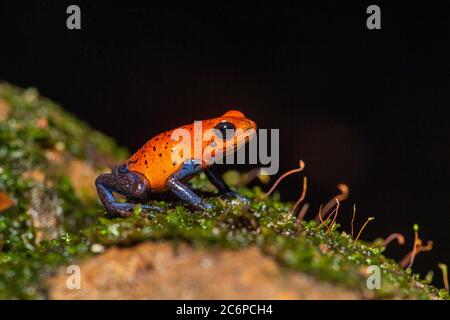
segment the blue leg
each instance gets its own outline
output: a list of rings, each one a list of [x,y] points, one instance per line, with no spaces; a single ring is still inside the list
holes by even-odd
[[[120,166],[113,169],[111,174],[102,174],[96,179],[95,183],[99,197],[106,210],[111,214],[123,217],[129,217],[132,213],[137,203],[121,203],[117,202],[113,194],[113,191],[124,196],[129,200],[144,202],[150,189],[149,184],[143,175],[133,172],[129,172],[125,166]],[[161,208],[154,206],[144,204],[141,208],[148,210],[154,210],[161,211]]]
[[[181,181],[190,177],[202,170],[200,162],[193,160],[189,160],[184,163],[180,169],[169,177],[166,184],[169,189],[177,196],[184,201],[188,203],[198,210],[205,210],[213,207],[209,204],[204,202],[201,197],[194,193],[187,185]]]
[[[204,170],[204,171],[208,179],[219,191],[219,195],[222,196],[228,197],[229,196],[237,198],[242,201],[248,204],[249,200],[230,189],[230,188],[225,182],[220,175],[216,174],[211,168],[208,168]]]

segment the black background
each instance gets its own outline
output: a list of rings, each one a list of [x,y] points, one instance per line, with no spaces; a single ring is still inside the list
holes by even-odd
[[[315,210],[337,193],[336,184],[343,182],[350,186],[350,199],[343,203],[339,221],[348,231],[352,204],[357,203],[357,229],[370,216],[376,217],[363,234],[364,239],[384,237],[393,232],[401,232],[408,238],[405,247],[391,246],[386,253],[398,260],[412,248],[414,222],[419,224],[421,239],[435,241],[433,252],[418,255],[414,270],[420,272],[435,271],[436,284],[442,285],[437,262],[450,263],[450,226],[449,79],[449,9],[435,3],[327,2],[322,1],[295,5],[275,2],[244,5],[240,3],[194,5],[193,1],[177,7],[158,7],[131,1],[17,1],[0,3],[0,78],[21,86],[33,86],[96,128],[117,139],[119,143],[134,151],[155,134],[198,119],[216,117],[235,105],[262,128],[279,128],[281,139],[280,154],[281,172],[296,167],[299,158],[305,160],[309,186],[308,200]],[[69,32],[66,27],[66,7],[72,3],[80,5],[82,14],[82,30]],[[371,3],[381,6],[382,30],[366,29],[366,9]],[[285,200],[294,200],[299,196],[301,180],[298,176],[287,179],[279,188]]]

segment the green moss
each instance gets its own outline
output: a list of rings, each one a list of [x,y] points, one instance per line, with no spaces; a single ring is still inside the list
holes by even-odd
[[[139,215],[126,219],[101,220],[99,224],[83,230],[84,234],[90,243],[100,243],[106,245],[128,245],[147,240],[159,240],[186,241],[197,247],[241,248],[250,245],[256,245],[269,255],[273,256],[284,266],[311,274],[321,279],[363,292],[367,292],[367,274],[364,268],[370,265],[380,265],[382,275],[381,290],[373,290],[374,298],[429,299],[433,297],[448,297],[434,287],[430,286],[416,274],[412,274],[409,270],[404,270],[394,261],[383,256],[380,248],[361,241],[354,242],[351,236],[336,228],[328,233],[324,225],[320,228],[313,222],[303,222],[300,232],[295,225],[295,219],[289,212],[291,206],[274,199],[265,199],[258,188],[251,190],[245,188],[238,190],[252,200],[250,210],[227,201],[215,201],[216,208],[210,212],[193,212],[183,205],[172,206],[166,213],[151,213],[145,218]]]
[[[300,229],[290,211],[292,204],[280,202],[278,194],[267,199],[259,187],[251,189],[240,187],[237,191],[251,200],[249,208],[234,200],[226,200],[212,197],[207,200],[214,204],[214,209],[208,212],[194,212],[180,202],[157,202],[153,203],[166,209],[164,213],[146,212],[137,207],[134,215],[127,219],[103,219],[104,211],[96,199],[86,200],[77,196],[72,183],[63,171],[53,171],[53,165],[45,154],[45,150],[54,149],[72,157],[96,164],[99,158],[124,159],[126,151],[117,147],[112,140],[91,129],[47,99],[40,98],[34,89],[22,90],[6,84],[0,84],[0,97],[11,106],[11,113],[8,119],[0,124],[0,190],[13,197],[17,204],[0,215],[0,298],[24,298],[33,299],[46,297],[44,279],[62,265],[95,254],[90,251],[94,244],[101,244],[105,246],[128,245],[144,241],[166,240],[175,242],[186,241],[196,247],[207,247],[239,249],[251,245],[258,246],[262,251],[276,259],[284,267],[305,272],[324,280],[366,293],[366,266],[379,265],[382,273],[381,289],[372,291],[374,298],[410,298],[414,299],[449,298],[448,293],[429,285],[429,280],[422,280],[408,269],[404,270],[394,261],[385,257],[379,243],[356,242],[337,225],[330,231],[311,222],[302,222]],[[49,199],[56,210],[60,223],[57,227],[58,235],[53,240],[36,243],[40,229],[34,226],[31,212],[33,195],[36,191],[42,199]],[[213,188],[202,173],[191,181],[192,186],[199,191],[214,192]],[[35,169],[46,171],[48,182],[37,182],[25,177],[23,173]],[[238,187],[243,179],[235,172],[225,176],[230,184]]]
[[[79,257],[86,252],[86,244],[81,241],[74,243],[63,240],[65,234],[72,233],[74,240],[79,229],[94,222],[101,208],[96,201],[83,202],[75,195],[71,182],[62,172],[55,170],[55,166],[45,154],[51,149],[64,155],[88,161],[93,149],[97,156],[114,159],[125,157],[126,151],[116,146],[113,140],[91,129],[71,115],[65,112],[53,102],[39,96],[35,89],[23,90],[2,82],[0,89],[1,108],[7,109],[8,116],[0,122],[0,191],[4,192],[15,201],[16,205],[0,213],[0,298],[45,298],[42,279],[58,266],[68,261],[73,257]],[[59,220],[55,230],[61,239],[36,244],[36,239],[39,231],[34,224],[32,218],[34,207],[46,204],[53,209]],[[36,181],[27,177],[25,172],[38,171],[45,173],[45,181]],[[38,198],[33,204],[33,197]]]

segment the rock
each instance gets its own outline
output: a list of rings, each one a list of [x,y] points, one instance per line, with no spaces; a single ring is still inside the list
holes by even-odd
[[[46,170],[34,169],[26,171],[21,174],[22,178],[32,182],[32,186],[27,194],[30,204],[27,212],[31,218],[31,222],[36,231],[35,240],[38,243],[44,240],[52,240],[64,233],[62,226],[62,219],[63,213],[62,202],[55,191],[55,176],[66,175],[70,180],[75,194],[84,204],[97,198],[97,193],[94,184],[95,178],[102,172],[93,166],[87,161],[80,160],[67,153],[64,153],[55,149],[47,149],[44,152],[48,161]]]
[[[302,273],[290,271],[281,267],[270,257],[263,255],[257,247],[251,247],[237,251],[231,250],[195,249],[184,243],[175,248],[174,244],[145,242],[134,247],[109,249],[104,253],[81,263],[81,290],[70,290],[66,288],[67,274],[63,270],[49,281],[49,298],[54,299],[358,299],[363,298],[359,293],[324,283]]]
[[[93,166],[86,162],[76,159],[71,159],[67,165],[67,173],[72,183],[77,196],[81,199],[93,199],[97,197],[97,192],[94,184],[95,180],[101,171],[94,169]]]
[[[0,98],[0,121],[4,121],[7,120],[11,112],[11,108],[9,104],[4,99]]]

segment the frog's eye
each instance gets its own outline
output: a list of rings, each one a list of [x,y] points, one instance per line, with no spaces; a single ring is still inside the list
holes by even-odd
[[[228,132],[228,136],[227,134],[227,130],[232,130],[234,131],[236,129],[234,125],[231,123],[227,121],[223,121],[216,125],[215,129],[219,130],[222,136],[222,139],[232,138],[231,137],[235,134],[231,135]]]

